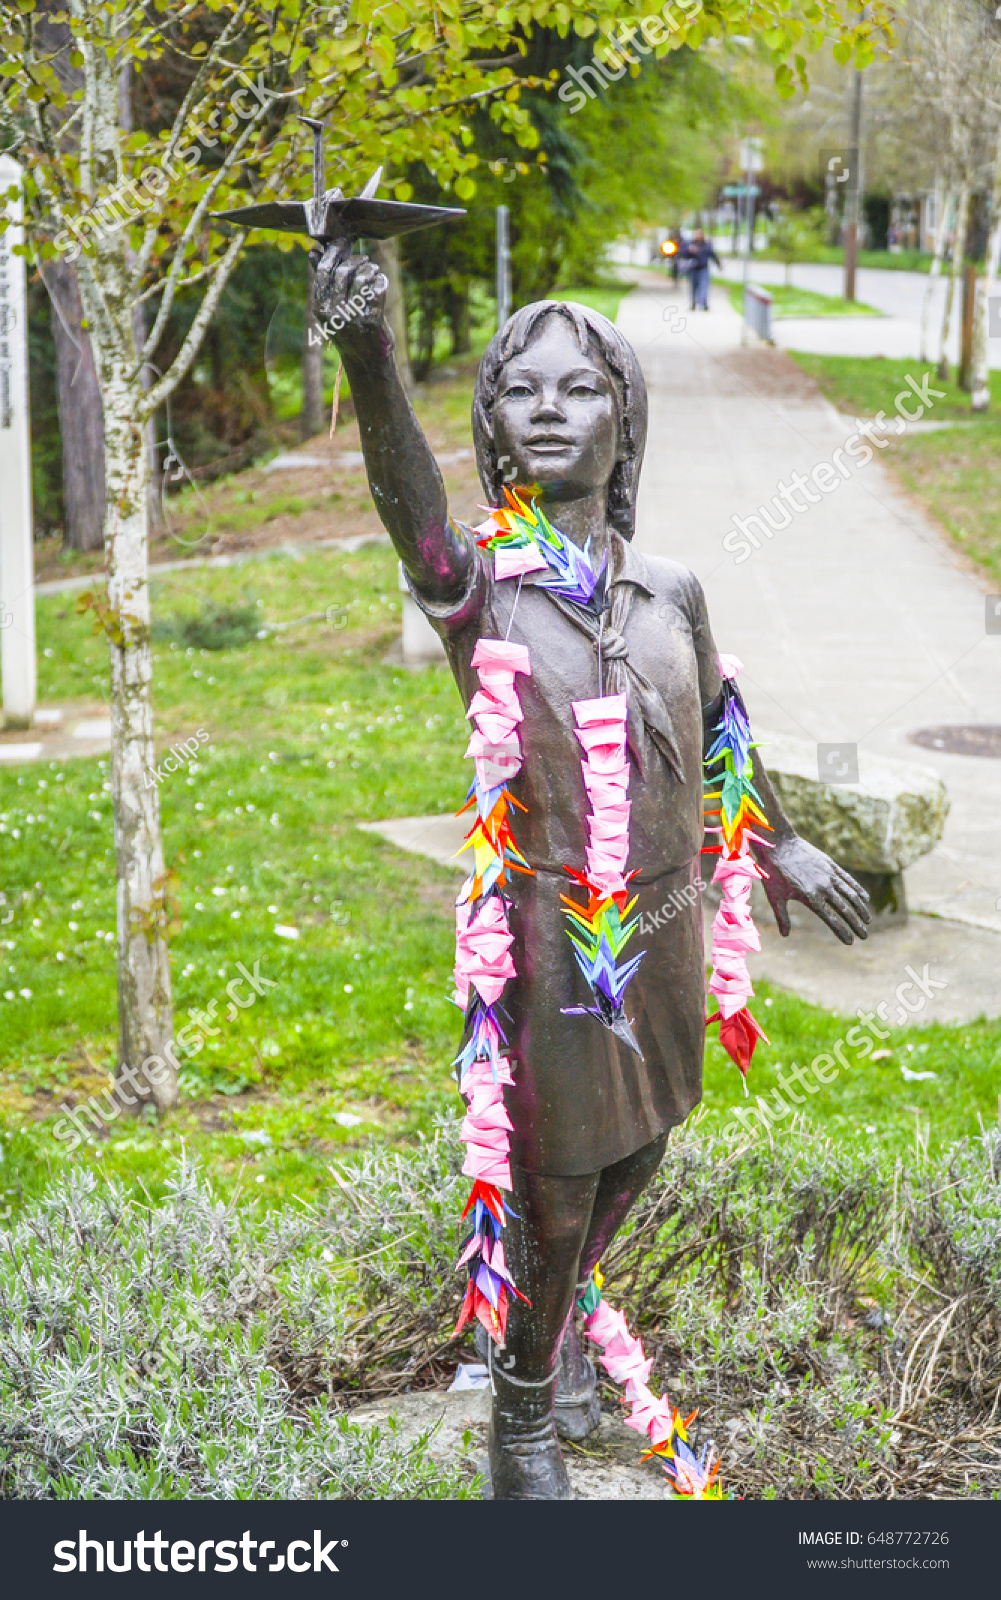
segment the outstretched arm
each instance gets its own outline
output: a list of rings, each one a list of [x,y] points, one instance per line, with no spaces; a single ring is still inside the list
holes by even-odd
[[[463,595],[475,558],[474,547],[449,520],[442,476],[400,381],[393,353],[393,341],[385,316],[386,277],[365,255],[351,255],[346,242],[336,242],[311,256],[315,269],[313,308],[318,323],[330,323],[350,384],[371,491],[377,509],[417,592],[428,600],[446,604]]]
[[[755,752],[752,781],[771,831],[763,836],[768,842],[750,847],[763,876],[763,885],[781,935],[786,938],[791,930],[787,903],[791,898],[808,906],[846,945],[868,937],[867,925],[871,918],[866,892],[845,869],[797,834],[785,814],[759,756]],[[704,748],[707,756],[712,746],[725,702],[722,693],[704,712]]]
[[[752,846],[759,866],[766,875],[763,884],[781,934],[784,938],[791,932],[787,903],[792,898],[808,906],[835,934],[843,944],[851,944],[854,938],[867,939],[870,916],[867,893],[849,873],[824,853],[797,834],[783,811],[764,767],[756,760],[754,782],[763,803],[763,809],[773,831],[768,837],[770,846]]]

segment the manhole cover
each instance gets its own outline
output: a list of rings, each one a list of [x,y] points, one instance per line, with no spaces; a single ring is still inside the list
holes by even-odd
[[[987,758],[1001,759],[1001,726],[991,725],[945,725],[914,731],[907,735],[908,741],[915,745],[948,753]]]

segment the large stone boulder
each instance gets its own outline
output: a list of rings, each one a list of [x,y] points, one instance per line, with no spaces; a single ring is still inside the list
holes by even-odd
[[[821,777],[817,746],[796,737],[755,732],[761,748],[754,754],[767,771],[782,806],[797,832],[854,874],[870,892],[876,911],[895,919],[906,915],[902,873],[906,868],[940,841],[950,806],[946,788],[936,772],[920,765],[856,751],[858,782],[836,782]]]

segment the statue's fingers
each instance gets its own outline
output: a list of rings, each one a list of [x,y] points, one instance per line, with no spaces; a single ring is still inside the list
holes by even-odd
[[[319,254],[319,260],[315,270],[328,278],[333,277],[347,259],[350,253],[350,240],[334,240],[325,245],[320,252],[310,252],[310,260],[313,261],[315,255]]]
[[[850,892],[853,899],[867,905],[870,897],[867,890],[845,869],[834,862],[835,877],[842,892]]]
[[[791,928],[787,902],[783,896],[776,892],[771,890],[766,879],[766,894],[772,909],[779,932],[782,937],[789,937]]]
[[[851,884],[847,884],[839,877],[832,887],[843,900],[850,906],[857,917],[865,924],[871,922],[872,914],[870,904],[866,892]]]
[[[348,300],[358,285],[361,265],[368,265],[367,261],[360,263],[358,258],[351,257],[344,261],[338,268],[334,275],[333,282],[335,294],[339,300]]]
[[[850,926],[827,897],[820,895],[811,898],[810,904],[815,913],[831,930],[844,945],[851,945],[853,941],[853,932]]]
[[[862,908],[855,904],[845,895],[840,892],[838,887],[832,887],[829,893],[829,899],[841,917],[858,939],[866,939],[868,935],[867,924],[869,914],[864,914]]]
[[[314,306],[317,311],[325,314],[329,312],[333,302],[338,297],[337,278],[343,266],[345,241],[335,241],[319,252],[315,251],[310,253],[310,260],[314,267]]]
[[[368,291],[368,295],[373,298],[383,295],[388,288],[388,281],[376,262],[365,259],[355,272],[352,282],[353,291],[361,292]]]

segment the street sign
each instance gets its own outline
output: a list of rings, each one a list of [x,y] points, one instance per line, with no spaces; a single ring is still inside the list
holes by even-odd
[[[721,192],[723,198],[746,198],[750,196],[756,198],[762,193],[761,188],[757,185],[750,185],[732,184],[724,187]]]
[[[762,171],[764,166],[763,147],[763,140],[758,137],[747,137],[741,141],[740,146],[739,165],[744,173],[754,173]]]
[[[11,219],[0,237],[0,490],[0,672],[4,726],[29,728],[35,711],[36,671],[28,366],[28,329],[25,263],[13,250],[23,242],[21,199],[7,200],[6,190],[21,184],[21,168],[10,156],[0,155],[0,213]]]

